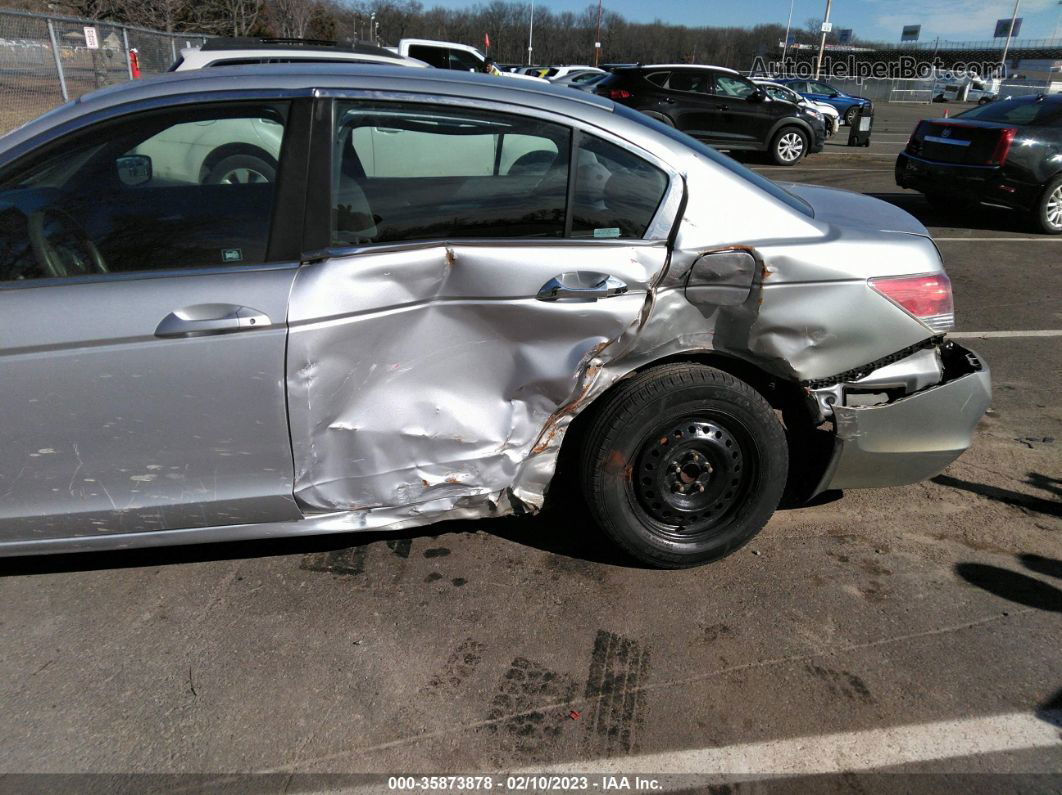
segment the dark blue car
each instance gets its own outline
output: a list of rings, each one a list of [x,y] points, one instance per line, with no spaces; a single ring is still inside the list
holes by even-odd
[[[829,104],[838,110],[845,124],[851,125],[860,108],[869,109],[873,105],[869,99],[848,95],[824,82],[799,78],[787,78],[777,80],[808,99]]]

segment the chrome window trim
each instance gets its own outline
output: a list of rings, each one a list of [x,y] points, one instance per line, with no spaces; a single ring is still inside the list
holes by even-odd
[[[0,281],[0,290],[22,290],[26,289],[115,282],[135,281],[149,279],[223,275],[238,272],[252,272],[289,269],[293,270],[299,268],[299,263],[291,261],[246,265],[193,267],[80,275],[76,276]]]
[[[221,91],[204,91],[186,94],[169,94],[154,96],[112,106],[87,114],[49,128],[45,132],[6,151],[0,157],[0,170],[6,170],[16,161],[37,149],[50,144],[58,139],[98,123],[117,119],[140,112],[180,108],[189,105],[201,106],[214,103],[288,100],[313,96],[313,90],[308,88],[293,89],[237,89]]]

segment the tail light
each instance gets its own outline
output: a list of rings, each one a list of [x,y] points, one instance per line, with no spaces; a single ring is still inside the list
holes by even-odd
[[[922,322],[935,332],[942,333],[954,328],[954,308],[951,283],[947,275],[942,272],[915,276],[879,277],[870,279],[869,284],[873,289]]]
[[[907,143],[906,150],[913,154],[918,154],[920,149],[920,145],[922,138],[922,130],[926,122],[921,120],[914,129]]]
[[[613,100],[621,100],[630,98],[633,95],[628,90],[620,88],[614,88],[609,90],[608,97]]]
[[[1018,128],[1009,127],[1001,130],[999,139],[988,164],[995,165],[1003,165],[1006,161],[1012,143]]]

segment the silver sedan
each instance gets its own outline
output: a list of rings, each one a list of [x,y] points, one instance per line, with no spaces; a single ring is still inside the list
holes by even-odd
[[[596,520],[625,551],[652,566],[684,567],[719,558],[749,541],[784,498],[799,501],[825,489],[896,485],[932,476],[963,452],[990,398],[988,368],[975,354],[946,339],[954,319],[950,284],[927,230],[904,212],[872,198],[825,188],[775,185],[673,129],[593,95],[446,71],[324,64],[220,68],[131,82],[72,102],[0,139],[0,554],[25,554],[411,527],[448,519],[533,514],[543,506],[563,452]]]

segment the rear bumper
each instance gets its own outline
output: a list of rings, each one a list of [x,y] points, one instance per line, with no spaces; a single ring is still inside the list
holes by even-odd
[[[987,365],[973,352],[951,343],[944,358],[944,380],[937,385],[884,405],[864,407],[834,407],[835,446],[831,462],[816,492],[833,489],[896,486],[918,482],[936,475],[957,458],[970,446],[974,429],[988,407],[991,399],[990,371]]]
[[[1002,167],[996,166],[977,166],[942,163],[926,160],[902,151],[898,156],[895,166],[895,179],[898,186],[915,190],[962,197],[965,201],[987,202],[1017,209],[1029,209],[1034,206],[1039,194],[1039,186],[1032,186],[1008,178]]]

